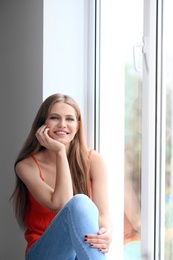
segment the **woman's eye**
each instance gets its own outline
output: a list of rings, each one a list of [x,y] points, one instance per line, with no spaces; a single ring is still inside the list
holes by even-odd
[[[58,120],[60,118],[56,116],[52,116],[52,117],[49,118],[53,120]]]
[[[74,118],[67,118],[68,121],[74,121]]]

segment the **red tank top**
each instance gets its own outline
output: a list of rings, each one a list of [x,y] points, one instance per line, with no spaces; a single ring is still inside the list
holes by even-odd
[[[26,230],[24,235],[27,242],[26,252],[26,254],[29,249],[41,236],[49,225],[53,219],[55,217],[56,213],[43,206],[36,201],[32,196],[30,192],[28,192],[28,204],[25,216],[25,222]],[[33,155],[32,157],[34,160],[38,167],[41,179],[44,181],[40,167],[35,157]],[[89,160],[91,155],[92,150],[91,149],[88,156]],[[90,196],[91,194],[91,187],[90,189]]]
[[[56,213],[48,209],[37,202],[32,196],[30,192],[28,192],[28,205],[25,216],[25,222],[26,230],[24,235],[27,242],[26,253],[28,250],[36,240],[40,238],[43,233],[53,219],[55,217]],[[32,157],[36,163],[39,169],[41,179],[44,181],[41,170],[38,163],[36,159],[32,155]]]

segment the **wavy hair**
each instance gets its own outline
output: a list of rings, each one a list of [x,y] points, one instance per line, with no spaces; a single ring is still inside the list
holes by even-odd
[[[82,122],[80,109],[74,99],[69,96],[60,94],[54,94],[45,99],[45,100],[40,107],[34,120],[29,134],[16,160],[14,166],[14,170],[16,174],[15,168],[17,163],[24,159],[33,155],[46,148],[40,145],[40,144],[35,136],[36,131],[40,126],[44,124],[53,105],[58,102],[63,102],[73,107],[76,111],[77,119],[80,123],[80,127],[70,145],[69,151],[67,156],[69,164],[72,180],[73,187],[73,191],[74,195],[80,193],[84,194],[89,195],[89,174],[88,176],[89,167],[87,147],[84,136],[83,124]],[[15,186],[14,191],[11,197],[13,200],[15,215],[20,227],[23,228],[25,227],[24,223],[25,215],[28,203],[27,189],[25,185],[20,178],[16,175],[16,182]]]

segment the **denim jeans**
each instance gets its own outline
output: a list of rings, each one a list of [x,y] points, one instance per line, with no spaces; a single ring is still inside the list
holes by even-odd
[[[41,237],[34,243],[28,251],[26,255],[26,260],[105,260],[106,258],[105,254],[101,253],[97,248],[91,248],[89,243],[84,242],[84,238],[86,234],[96,234],[99,228],[98,225],[98,210],[95,205],[87,196],[82,194],[78,194],[73,197],[61,210],[55,217],[49,226],[45,231]]]

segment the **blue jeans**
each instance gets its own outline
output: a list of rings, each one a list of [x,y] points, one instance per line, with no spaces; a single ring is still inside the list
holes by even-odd
[[[84,242],[84,237],[87,233],[94,234],[98,233],[98,210],[95,205],[87,196],[82,194],[78,194],[73,197],[61,210],[55,217],[49,226],[43,234],[31,247],[28,251],[26,255],[26,260],[105,260],[106,258],[105,254],[101,253],[98,249],[90,247],[90,244]]]

